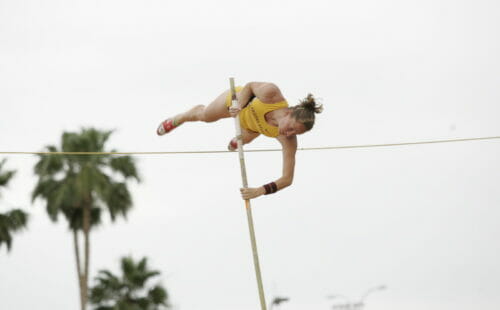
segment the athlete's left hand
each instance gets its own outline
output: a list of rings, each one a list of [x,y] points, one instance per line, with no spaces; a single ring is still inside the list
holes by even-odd
[[[240,190],[242,197],[244,200],[256,198],[264,194],[265,192],[265,191],[264,187],[261,187],[257,188],[240,188]]]
[[[240,113],[241,109],[242,108],[236,107],[232,107],[231,105],[228,110],[231,117],[235,117]]]

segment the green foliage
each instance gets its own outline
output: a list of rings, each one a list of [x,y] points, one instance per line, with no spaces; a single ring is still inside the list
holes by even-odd
[[[23,211],[19,209],[15,209],[5,213],[0,213],[0,247],[4,242],[6,245],[8,250],[10,250],[12,246],[12,234],[26,227],[28,219],[28,215]],[[4,187],[8,185],[9,182],[14,175],[16,171],[4,171],[3,167],[6,161],[5,159],[0,162],[0,187]]]
[[[123,257],[121,260],[121,276],[117,276],[107,270],[101,270],[95,278],[96,285],[91,288],[90,295],[90,301],[95,310],[160,310],[169,308],[167,291],[160,284],[152,285],[147,285],[153,277],[160,275],[160,272],[148,269],[146,257],[137,263],[130,257]]]
[[[90,248],[90,242],[89,235],[92,228],[101,223],[101,214],[107,210],[113,222],[119,216],[125,216],[132,206],[132,201],[126,182],[132,179],[140,181],[133,158],[127,156],[117,157],[106,153],[105,145],[113,131],[100,131],[93,128],[83,128],[79,133],[67,132],[63,133],[59,149],[53,145],[45,147],[48,152],[65,152],[61,154],[41,154],[33,170],[38,177],[38,181],[32,193],[32,200],[41,199],[45,201],[47,213],[52,221],[57,221],[59,215],[63,215],[74,234],[75,253],[80,291],[80,307],[84,310],[87,303],[88,279]],[[83,250],[80,251],[78,240],[79,234],[83,234]],[[68,152],[75,153],[85,152],[87,154],[68,154]]]
[[[32,200],[39,198],[45,199],[48,216],[56,222],[59,214],[63,214],[67,220],[72,230],[81,230],[83,226],[83,208],[89,208],[91,215],[91,227],[98,225],[101,221],[101,214],[103,209],[108,211],[113,222],[120,215],[125,217],[132,204],[131,196],[126,185],[127,179],[134,179],[140,181],[133,158],[129,156],[116,157],[108,154],[82,155],[65,154],[61,155],[41,154],[34,170],[39,179],[32,194]],[[113,131],[101,131],[91,128],[83,128],[80,133],[67,132],[63,133],[61,143],[61,152],[106,152],[105,144]],[[46,150],[51,153],[60,151],[56,146],[47,146]]]
[[[6,162],[6,161],[4,158],[1,162],[0,160],[0,187],[5,186],[7,186],[8,183],[14,175],[15,173],[15,171],[3,171],[3,167]]]

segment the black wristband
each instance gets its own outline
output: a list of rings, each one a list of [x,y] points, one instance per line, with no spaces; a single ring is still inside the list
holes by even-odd
[[[265,191],[265,195],[271,194],[277,192],[278,189],[276,183],[274,182],[270,182],[272,183],[265,184],[264,186],[266,193]]]
[[[278,189],[276,184],[275,182],[271,182],[270,184],[272,189],[272,193],[278,192],[277,191]]]
[[[266,185],[263,185],[265,189],[265,195],[267,195],[271,193],[271,186],[268,184],[264,184]]]

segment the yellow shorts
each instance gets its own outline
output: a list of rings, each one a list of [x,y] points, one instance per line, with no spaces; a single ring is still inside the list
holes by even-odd
[[[232,103],[232,96],[231,91],[229,92],[228,93],[226,97],[226,102],[225,100],[226,105],[228,108],[231,107]],[[237,93],[241,91],[244,88],[241,86],[236,86],[235,89]]]

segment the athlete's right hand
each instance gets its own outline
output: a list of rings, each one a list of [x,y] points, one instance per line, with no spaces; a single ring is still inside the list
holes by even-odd
[[[239,107],[231,107],[233,106],[229,107],[229,112],[231,116],[232,117],[236,117],[241,110],[241,108]]]

